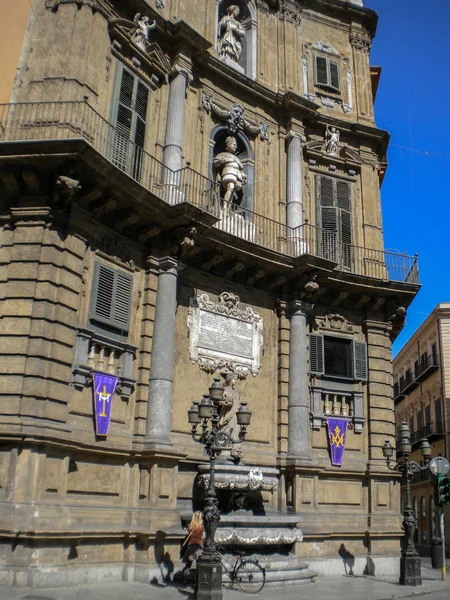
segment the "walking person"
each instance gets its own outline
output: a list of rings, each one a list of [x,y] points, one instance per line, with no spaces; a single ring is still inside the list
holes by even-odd
[[[204,531],[203,520],[201,511],[196,511],[193,515],[191,521],[188,526],[188,534],[181,549],[181,560],[186,564],[182,572],[184,583],[188,582],[191,566],[194,560],[196,561],[203,552],[203,543]]]

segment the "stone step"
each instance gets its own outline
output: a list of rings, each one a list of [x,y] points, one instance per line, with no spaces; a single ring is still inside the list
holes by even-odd
[[[280,557],[274,560],[267,556],[246,556],[245,558],[251,560],[257,560],[261,566],[266,570],[266,586],[286,586],[300,584],[305,584],[314,582],[318,576],[318,573],[309,569],[307,564],[300,561],[294,557],[287,555],[285,559]],[[223,572],[223,581],[225,585],[229,582],[229,577],[224,567]],[[230,562],[234,565],[233,557]],[[229,564],[225,566],[230,569]]]

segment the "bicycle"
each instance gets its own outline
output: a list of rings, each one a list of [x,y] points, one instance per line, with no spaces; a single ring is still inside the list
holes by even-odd
[[[246,593],[256,594],[264,588],[266,577],[265,569],[261,566],[257,560],[246,559],[238,553],[234,564],[218,551],[221,558],[222,565],[230,580],[230,588],[236,583],[242,591]]]

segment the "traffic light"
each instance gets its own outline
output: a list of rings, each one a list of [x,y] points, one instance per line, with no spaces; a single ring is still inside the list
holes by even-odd
[[[450,504],[450,477],[443,477],[439,479],[439,505],[445,505]]]

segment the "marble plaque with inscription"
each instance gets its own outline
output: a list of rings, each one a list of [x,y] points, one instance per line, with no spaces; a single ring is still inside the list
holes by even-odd
[[[190,351],[192,363],[199,363],[200,368],[211,373],[217,370],[224,372],[234,372],[243,377],[247,376],[250,371],[255,376],[260,368],[260,350],[263,339],[263,321],[261,316],[250,307],[241,307],[239,297],[227,292],[220,294],[218,303],[212,302],[207,294],[202,294],[195,297],[190,307],[188,325],[190,332]]]

